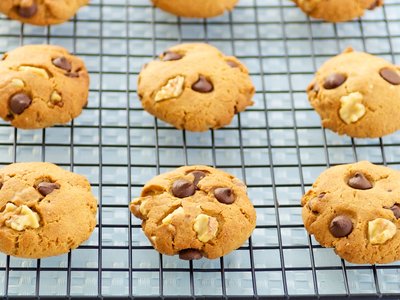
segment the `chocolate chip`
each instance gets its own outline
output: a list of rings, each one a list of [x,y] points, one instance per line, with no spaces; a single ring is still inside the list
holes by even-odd
[[[214,195],[218,201],[224,204],[231,204],[233,203],[235,199],[234,198],[233,191],[229,188],[218,188],[214,190]]]
[[[359,172],[356,172],[353,176],[349,178],[348,183],[349,186],[355,189],[365,190],[373,188],[372,187],[372,185],[369,180],[365,177],[363,173]]]
[[[393,85],[400,85],[400,75],[395,71],[390,68],[382,68],[379,73],[382,78],[388,82]]]
[[[213,87],[212,83],[207,80],[203,75],[200,75],[198,81],[193,84],[192,87],[193,90],[202,93],[208,93],[213,91]]]
[[[27,95],[23,93],[19,93],[12,96],[9,101],[9,106],[11,111],[16,114],[20,114],[31,105],[32,99]]]
[[[372,10],[376,8],[376,7],[380,5],[380,1],[382,0],[377,0],[367,9]]]
[[[400,218],[400,205],[398,204],[393,205],[390,209],[391,209],[393,213],[397,220],[398,219]]]
[[[227,61],[227,63],[230,67],[235,68],[239,67],[239,66],[236,62],[232,61]]]
[[[63,56],[59,57],[58,57],[54,59],[53,59],[52,63],[57,67],[62,69],[68,72],[70,72],[72,68],[72,66],[70,62]]]
[[[351,219],[349,217],[341,215],[334,218],[331,222],[329,228],[330,231],[333,236],[339,238],[344,237],[348,235],[352,232],[353,226]]]
[[[325,78],[323,87],[326,89],[331,90],[329,89],[334,89],[342,85],[347,79],[348,78],[344,75],[339,73],[333,73]]]
[[[195,249],[184,249],[186,250],[181,250],[179,253],[179,258],[183,260],[197,260],[202,258],[203,256],[203,255],[199,250]]]
[[[60,185],[56,183],[44,182],[42,182],[38,184],[37,188],[40,194],[44,195],[42,196],[46,196],[49,194],[55,190],[53,189],[59,189],[60,187]]]
[[[188,197],[194,194],[196,189],[194,184],[191,182],[183,179],[179,179],[175,181],[172,186],[172,193],[175,197],[182,198]]]
[[[173,61],[181,59],[183,56],[175,52],[170,51],[166,51],[163,56],[162,60],[165,61]]]
[[[193,183],[196,187],[197,189],[197,185],[201,179],[202,179],[207,175],[202,171],[194,171],[190,173],[194,176],[194,180]]]
[[[71,72],[73,73],[65,73],[64,75],[71,78],[79,78],[79,73],[75,72]]]
[[[17,11],[18,15],[24,18],[29,18],[33,16],[37,13],[38,8],[36,4],[34,3],[30,6],[19,6],[17,7]]]

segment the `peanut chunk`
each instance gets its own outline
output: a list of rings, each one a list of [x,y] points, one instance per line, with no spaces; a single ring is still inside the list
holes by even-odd
[[[11,84],[12,86],[17,88],[21,88],[25,87],[25,82],[24,84],[23,80],[15,78],[11,80]]]
[[[368,223],[368,237],[371,244],[383,244],[387,241],[391,239],[396,234],[397,230],[397,229],[396,225],[392,222],[386,219],[380,218],[378,218]]]
[[[165,85],[156,93],[155,97],[155,101],[158,102],[169,99],[178,97],[182,94],[183,90],[183,87],[185,79],[183,76],[176,76],[168,81],[166,85]]]
[[[7,203],[2,217],[5,221],[5,225],[17,231],[22,231],[29,227],[34,229],[39,228],[39,224],[40,218],[38,214],[30,209],[29,207],[25,205],[17,206],[12,203]]]
[[[356,122],[364,116],[366,112],[366,108],[365,107],[362,103],[363,97],[361,93],[357,92],[342,97],[340,100],[341,104],[341,107],[339,111],[340,118],[347,124],[355,123]]]
[[[208,242],[209,241],[215,237],[218,230],[218,223],[217,219],[204,214],[201,214],[196,217],[193,228],[197,232],[197,236],[200,241],[204,243]]]
[[[41,68],[29,66],[20,66],[18,69],[18,71],[24,72],[24,71],[33,73],[42,77],[46,79],[49,79],[49,76],[46,70]]]

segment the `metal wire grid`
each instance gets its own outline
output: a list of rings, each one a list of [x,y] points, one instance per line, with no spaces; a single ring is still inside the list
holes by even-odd
[[[398,61],[399,52],[395,50],[400,43],[400,0],[387,0],[384,8],[369,14],[362,20],[336,25],[309,20],[290,2],[282,0],[242,0],[234,12],[212,20],[190,20],[173,17],[151,7],[147,0],[93,0],[89,8],[85,8],[69,23],[43,29],[0,18],[0,50],[7,51],[21,44],[45,42],[64,46],[85,59],[90,70],[92,82],[89,105],[82,115],[70,125],[35,131],[17,130],[4,123],[0,123],[0,141],[1,165],[19,161],[50,161],[87,176],[91,182],[99,200],[98,226],[89,241],[68,255],[35,261],[0,256],[0,293],[4,299],[139,298],[197,298],[205,295],[216,298],[333,298],[397,298],[400,292],[400,269],[398,263],[374,266],[350,264],[338,258],[331,249],[325,249],[307,235],[302,225],[299,199],[321,171],[331,165],[364,159],[398,168],[400,135],[396,133],[383,139],[356,140],[338,136],[320,127],[319,119],[308,104],[304,89],[319,64],[348,45]],[[248,243],[233,253],[219,260],[187,262],[157,254],[144,237],[138,221],[130,216],[127,208],[129,201],[152,176],[181,165],[198,163],[216,166],[235,174],[246,182],[258,213],[257,228]],[[140,66],[171,45],[187,41],[205,41],[216,45],[226,53],[236,55],[248,65],[257,88],[255,106],[237,116],[232,124],[226,128],[201,134],[178,131],[143,112],[136,94],[136,81]]]

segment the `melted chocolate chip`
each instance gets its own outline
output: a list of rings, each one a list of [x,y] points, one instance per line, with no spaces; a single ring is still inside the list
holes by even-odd
[[[175,197],[182,198],[188,197],[194,194],[196,189],[194,184],[191,182],[183,179],[179,179],[175,181],[172,186],[172,193]]]
[[[227,61],[227,63],[230,67],[234,68],[238,68],[239,66],[236,62],[232,61]]]
[[[202,93],[207,93],[212,92],[214,88],[213,87],[212,83],[206,79],[207,78],[202,75],[200,75],[198,81],[193,84],[191,88],[195,91]]]
[[[382,78],[388,82],[393,85],[400,85],[400,75],[395,71],[390,68],[382,68],[379,73]]]
[[[183,260],[197,260],[202,258],[203,256],[203,255],[199,250],[195,249],[184,249],[186,250],[181,250],[179,253],[179,258]]]
[[[329,89],[334,89],[342,85],[347,79],[348,78],[344,75],[339,73],[333,73],[325,78],[323,87],[326,89],[331,90]]]
[[[349,178],[348,183],[349,186],[355,189],[365,190],[370,189],[373,187],[370,181],[365,177],[363,173],[359,172],[356,172],[353,176]]]
[[[20,114],[31,105],[32,99],[27,95],[23,93],[19,93],[12,96],[9,101],[9,106],[11,111],[16,114]]]
[[[59,57],[58,57],[54,59],[53,59],[52,63],[57,67],[66,71],[69,72],[72,70],[72,66],[70,62],[63,56]]]
[[[193,183],[196,187],[197,189],[197,185],[201,179],[203,179],[206,175],[207,174],[202,171],[194,171],[190,173],[194,176],[194,179]]]
[[[30,6],[19,6],[17,7],[17,11],[18,15],[24,18],[28,18],[32,17],[36,14],[38,10],[38,6],[34,3]]]
[[[40,194],[41,194],[44,196],[46,196],[55,190],[60,188],[60,186],[58,183],[42,182],[38,184],[37,188]]]
[[[235,201],[233,191],[229,188],[218,188],[214,190],[214,195],[216,199],[220,202],[224,204],[231,204]]]
[[[398,219],[400,218],[400,205],[398,204],[393,205],[390,209],[390,211],[391,209],[393,213],[397,220]]]
[[[350,218],[346,216],[341,215],[336,217],[331,221],[329,228],[330,231],[333,236],[339,238],[344,237],[348,235],[352,232],[353,226],[352,222]]]
[[[71,72],[73,73],[65,73],[64,75],[71,78],[79,78],[79,73],[75,72]]]
[[[165,61],[171,61],[180,60],[183,56],[175,52],[170,51],[166,51],[168,52],[165,52],[163,57],[162,60]]]

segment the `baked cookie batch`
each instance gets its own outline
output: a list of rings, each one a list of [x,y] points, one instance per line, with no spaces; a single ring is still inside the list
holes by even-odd
[[[221,257],[240,247],[251,235],[256,225],[256,212],[247,194],[246,184],[230,174],[207,166],[198,165],[182,167],[155,177],[145,184],[139,197],[132,200],[129,207],[133,215],[142,220],[142,229],[154,248],[162,254],[177,255],[184,260]],[[365,162],[333,167],[322,173],[301,201],[305,229],[324,247],[333,247],[339,256],[353,263],[387,263],[400,259],[399,247],[400,243],[400,191],[397,187],[400,180],[400,172]],[[96,225],[97,202],[85,177],[64,170],[50,163],[15,163],[0,169],[0,251],[18,257],[39,258],[66,253],[88,239]],[[146,64],[139,74],[137,93],[143,107],[147,112],[179,129],[199,132],[227,126],[235,115],[253,104],[255,89],[246,66],[234,56],[227,56],[213,46],[201,43],[179,44],[164,51],[157,59]],[[359,138],[377,138],[400,130],[400,68],[384,59],[348,48],[342,53],[323,64],[307,88],[310,103],[321,117],[322,126],[341,134]],[[78,116],[87,104],[89,91],[89,75],[83,61],[60,47],[48,45],[27,45],[6,53],[0,62],[0,117],[15,127],[25,129],[44,128],[69,122]],[[46,25],[62,23],[72,17],[89,0],[2,0],[0,4],[0,11],[13,19],[36,25]],[[332,22],[346,21],[362,16],[364,12],[383,5],[383,0],[293,0],[308,16]],[[197,18],[215,17],[233,9],[239,0],[151,0],[154,6],[178,16]]]

